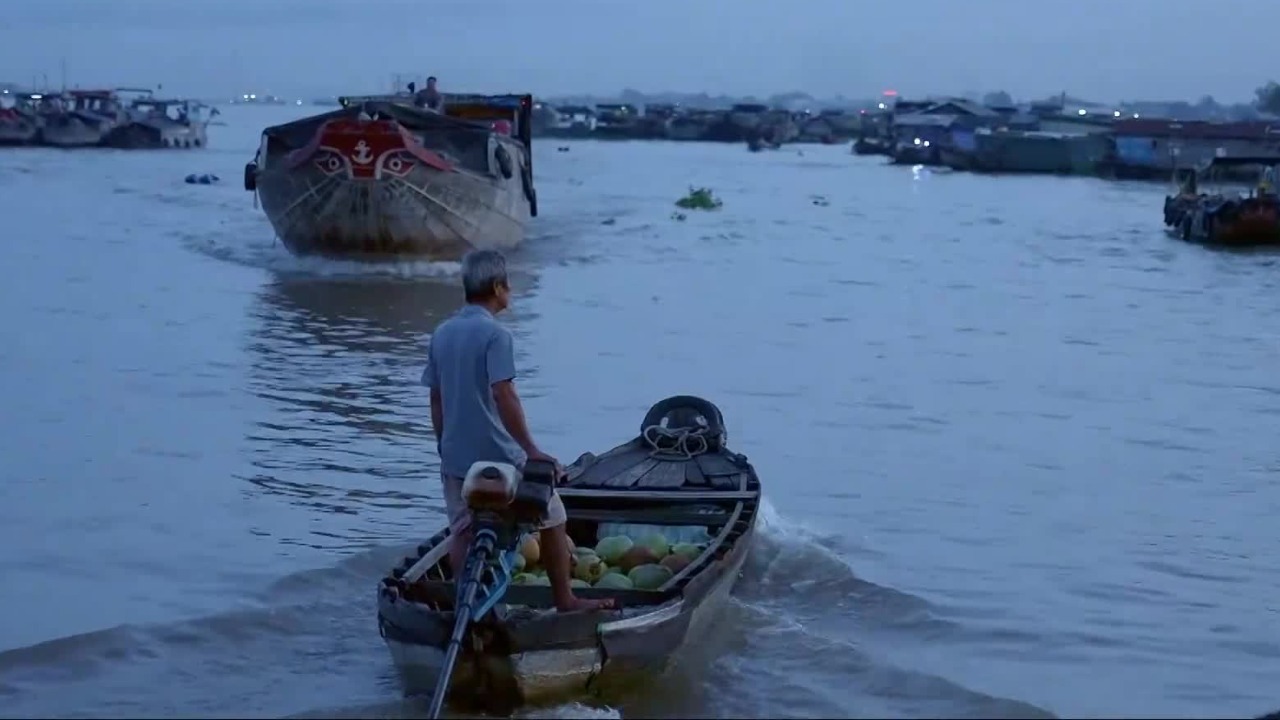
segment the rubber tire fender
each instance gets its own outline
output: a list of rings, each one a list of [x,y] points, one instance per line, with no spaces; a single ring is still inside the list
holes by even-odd
[[[250,162],[245,164],[244,173],[244,189],[251,192],[256,191],[256,178],[258,167],[256,162]]]
[[[498,145],[495,149],[494,154],[494,158],[499,171],[504,179],[512,179],[514,172],[512,160],[510,153],[504,146]]]
[[[706,432],[709,449],[713,451],[721,449],[727,441],[727,434],[722,413],[716,405],[705,399],[690,395],[677,395],[661,400],[653,405],[643,419],[640,429],[641,437],[648,427],[661,424],[664,419],[671,419],[675,411],[684,411],[703,418],[707,424]]]

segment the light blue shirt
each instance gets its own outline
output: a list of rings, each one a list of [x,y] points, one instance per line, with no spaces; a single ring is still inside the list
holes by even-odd
[[[423,384],[440,392],[442,402],[443,428],[439,448],[442,473],[461,478],[475,461],[504,462],[522,467],[528,456],[506,430],[498,414],[492,390],[495,383],[513,379],[516,375],[512,335],[488,310],[478,305],[468,304],[438,326],[430,340],[427,363],[422,376]]]

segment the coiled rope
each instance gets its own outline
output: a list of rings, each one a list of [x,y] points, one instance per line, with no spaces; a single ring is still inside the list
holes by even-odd
[[[643,439],[653,448],[649,456],[656,458],[690,459],[706,452],[711,448],[706,436],[707,428],[703,427],[693,428],[670,428],[655,424],[644,428]]]

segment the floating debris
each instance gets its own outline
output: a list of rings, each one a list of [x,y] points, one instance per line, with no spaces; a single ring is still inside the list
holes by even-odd
[[[719,209],[723,204],[721,200],[717,198],[709,188],[691,188],[689,194],[674,203],[677,207],[687,210],[712,210]]]

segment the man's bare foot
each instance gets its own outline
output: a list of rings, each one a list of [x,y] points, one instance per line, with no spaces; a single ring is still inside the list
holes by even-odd
[[[575,596],[570,599],[567,603],[557,603],[557,612],[614,610],[618,608],[617,602],[613,598],[597,599],[591,599],[579,598]]]

